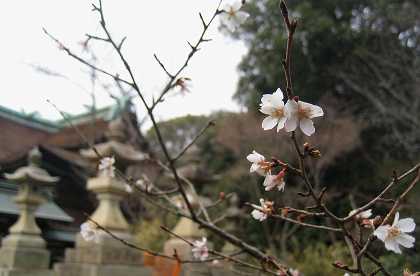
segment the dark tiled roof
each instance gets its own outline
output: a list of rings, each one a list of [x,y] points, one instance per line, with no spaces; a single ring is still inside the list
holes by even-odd
[[[0,214],[16,215],[20,214],[18,208],[14,202],[13,198],[16,194],[16,185],[5,182],[0,182]],[[36,212],[35,215],[38,218],[60,221],[65,222],[72,222],[73,218],[68,215],[59,207],[52,201],[47,201],[43,204],[42,204]]]
[[[107,129],[109,121],[115,118],[125,108],[117,105],[99,109],[95,113],[93,117],[91,112],[75,116],[68,116],[67,120],[62,120],[54,122],[42,119],[32,115],[23,114],[13,110],[0,106],[0,164],[7,164],[23,158],[29,150],[38,145],[49,145],[66,148],[82,147],[86,144],[75,129],[70,124],[77,126],[77,129],[91,142],[96,141],[102,137]]]

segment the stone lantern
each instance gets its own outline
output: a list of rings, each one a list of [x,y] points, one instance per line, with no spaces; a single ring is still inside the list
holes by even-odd
[[[178,235],[191,242],[193,242],[196,240],[200,240],[204,237],[206,237],[206,234],[204,230],[199,228],[199,225],[190,219],[185,217],[181,217],[178,222],[172,230],[172,232]],[[184,241],[176,237],[172,237],[164,243],[164,253],[167,255],[173,255],[175,251],[181,259],[188,260],[192,260],[193,258],[192,249],[190,245]],[[183,264],[181,276],[183,276],[216,275],[210,273],[210,268],[205,264],[198,263],[194,264]],[[194,209],[198,209],[199,205],[198,200],[193,194],[192,192],[187,189],[186,191],[187,197],[189,201]],[[174,199],[175,202],[180,202],[185,203],[181,196],[176,196]],[[182,208],[188,213],[187,207],[182,204],[184,206]],[[211,243],[209,243],[207,247],[211,248]]]
[[[194,222],[190,219],[185,217],[181,217],[178,222],[172,230],[172,232],[184,238],[189,241],[193,242],[195,240],[201,240],[201,238],[206,236],[205,231],[199,228],[199,225]],[[175,249],[181,259],[192,259],[192,255],[191,246],[185,242],[175,237],[171,237],[164,245],[164,253],[168,255],[172,255]],[[198,209],[198,201],[188,189],[187,192],[187,197],[191,205],[194,209]],[[188,213],[187,208],[184,203],[184,199],[179,195],[173,198],[173,201]]]
[[[102,230],[98,230],[96,241],[86,241],[79,233],[76,237],[76,248],[66,250],[66,257],[64,263],[60,263],[55,266],[55,270],[59,276],[71,276],[75,275],[82,276],[142,276],[151,275],[150,269],[143,267],[143,252],[131,248],[117,240]],[[129,225],[122,213],[120,207],[120,203],[128,194],[124,181],[116,174],[108,174],[99,172],[97,176],[89,179],[87,182],[87,189],[96,194],[99,201],[98,207],[89,218],[94,221],[114,235],[128,242],[133,242],[133,238],[129,230]],[[97,153],[102,157],[111,157],[115,158],[115,165],[122,173],[126,167],[146,159],[146,155],[136,150],[130,145],[123,143],[124,139],[121,121],[112,122],[107,136],[111,140],[94,146],[95,150],[91,149],[81,151],[81,155],[90,160],[96,165],[100,159]]]
[[[97,177],[92,178],[88,180],[87,189],[95,193],[99,201],[99,205],[90,218],[107,229],[128,237],[124,233],[128,232],[129,228],[128,224],[121,211],[120,207],[120,203],[123,198],[128,195],[123,179],[119,179],[118,174],[114,177],[103,176],[100,172]],[[109,141],[95,145],[95,149],[81,150],[80,154],[96,165],[100,159],[98,152],[101,157],[113,157],[115,160],[115,166],[123,173],[128,166],[141,162],[146,159],[147,155],[137,150],[131,145],[124,143],[127,139],[124,134],[124,126],[121,118],[110,123],[109,130],[106,135]]]
[[[49,266],[50,256],[49,252],[45,249],[46,244],[41,235],[41,231],[36,223],[34,214],[37,209],[45,200],[41,192],[47,188],[51,188],[60,178],[50,176],[47,172],[39,167],[41,156],[40,151],[36,148],[29,153],[28,166],[20,168],[11,174],[5,174],[6,179],[19,185],[19,189],[15,201],[19,208],[20,212],[18,220],[9,230],[10,234],[3,239],[0,254],[0,263],[2,267],[3,274],[0,275],[50,275],[52,272],[47,270]],[[29,271],[27,274],[21,271]]]

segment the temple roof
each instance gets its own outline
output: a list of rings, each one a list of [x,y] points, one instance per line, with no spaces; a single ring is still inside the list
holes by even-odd
[[[0,164],[6,164],[23,158],[32,147],[39,145],[49,145],[67,148],[78,147],[85,143],[77,132],[70,124],[76,126],[88,140],[93,141],[103,137],[108,128],[109,122],[114,119],[125,110],[128,104],[128,99],[121,99],[114,105],[95,110],[95,112],[89,112],[73,116],[66,113],[66,119],[55,121],[46,120],[36,115],[37,113],[27,114],[4,107],[0,106],[0,128],[2,133],[0,136]]]

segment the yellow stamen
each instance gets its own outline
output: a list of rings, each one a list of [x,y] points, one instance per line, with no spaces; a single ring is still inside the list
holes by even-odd
[[[271,169],[271,163],[267,161],[262,161],[258,163],[261,169],[265,171],[265,172],[269,172]]]
[[[301,119],[305,118],[309,118],[311,114],[311,109],[308,107],[304,108],[299,105],[298,108],[298,117]]]
[[[394,238],[400,235],[401,233],[401,231],[396,227],[392,227],[388,230],[388,234],[387,238],[390,239]]]
[[[272,114],[271,116],[274,117],[279,118],[284,117],[284,112],[283,108],[279,108],[281,109],[276,109]]]
[[[228,10],[229,17],[234,17],[236,13],[234,9],[232,8],[230,8],[229,12]]]

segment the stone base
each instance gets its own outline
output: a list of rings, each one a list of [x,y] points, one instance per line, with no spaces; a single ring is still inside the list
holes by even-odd
[[[48,269],[49,263],[50,253],[46,249],[38,248],[21,248],[5,247],[0,248],[0,266],[4,268],[30,270],[38,270]]]
[[[115,265],[101,265],[91,264],[69,263],[60,263],[55,265],[54,270],[57,276],[152,276],[153,274],[151,269],[144,267],[137,266]]]
[[[97,264],[112,265],[131,265],[138,266],[143,264],[143,253],[127,246],[116,240],[105,233],[101,233],[99,237],[98,243],[85,241],[79,234],[76,237],[76,248],[72,249],[67,249],[65,255],[65,263]],[[132,242],[131,236],[125,233],[118,233],[119,237],[127,241]]]
[[[152,270],[143,266],[143,252],[136,250],[125,245],[106,234],[101,232],[98,243],[85,241],[79,234],[76,237],[76,248],[72,249],[67,249],[65,255],[65,262],[56,264],[54,268],[57,276],[133,276],[152,276]],[[126,233],[114,233],[127,241],[131,241],[131,236]]]
[[[182,266],[181,276],[205,276],[214,275],[211,268],[208,264],[198,263],[196,264],[186,264]],[[224,274],[217,274],[220,275],[226,275]]]
[[[14,269],[0,268],[0,276],[55,276],[55,275],[54,271],[50,270],[37,270],[29,269],[31,270]]]

